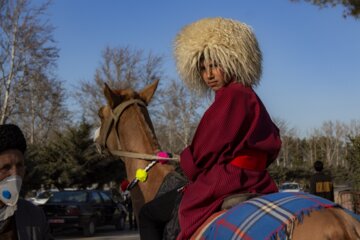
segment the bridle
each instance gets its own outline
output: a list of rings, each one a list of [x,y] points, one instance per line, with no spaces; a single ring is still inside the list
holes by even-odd
[[[100,133],[100,144],[96,144],[99,152],[103,153],[105,149],[108,152],[112,155],[134,159],[151,160],[151,161],[146,167],[143,171],[148,172],[158,161],[162,161],[166,160],[171,161],[179,161],[179,156],[169,157],[160,157],[155,154],[149,154],[126,151],[121,150],[121,147],[119,135],[116,129],[121,116],[124,111],[130,106],[134,104],[141,106],[146,108],[146,104],[139,99],[131,99],[126,101],[125,101],[117,106],[111,113],[112,117],[106,118],[104,123],[102,127],[104,128],[103,134]],[[109,150],[107,147],[107,140],[113,128],[115,129],[116,135],[116,139],[119,150]],[[126,190],[131,190],[139,182],[139,178],[134,178],[128,186]]]
[[[127,107],[131,106],[129,105],[137,104],[141,106],[146,106],[144,102],[138,99],[131,99],[120,104],[113,110],[111,112],[111,117],[106,118],[102,127],[103,129],[103,134],[100,133],[99,139],[100,145],[97,145],[98,149],[100,153],[103,153],[103,150],[106,150],[111,153],[112,151],[108,150],[107,145],[107,140],[111,132],[112,128],[116,128],[118,124],[120,117]],[[121,149],[120,140],[119,136],[117,131],[115,131],[117,136],[116,137],[117,144],[119,149]]]
[[[106,118],[103,126],[102,126],[105,134],[100,134],[99,139],[100,144],[97,144],[97,147],[100,153],[103,153],[105,150],[116,156],[123,157],[138,159],[149,160],[161,160],[178,161],[178,157],[167,158],[163,158],[159,159],[155,154],[151,154],[139,153],[127,151],[121,151],[120,139],[117,131],[115,131],[117,136],[116,137],[117,144],[118,146],[118,150],[109,150],[107,147],[107,140],[110,134],[111,130],[117,126],[121,116],[124,111],[131,105],[136,104],[146,108],[146,104],[142,100],[138,99],[131,99],[126,101],[125,101],[118,105],[111,113],[112,117]]]

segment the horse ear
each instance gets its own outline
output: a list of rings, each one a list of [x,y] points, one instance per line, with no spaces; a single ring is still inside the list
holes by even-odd
[[[115,104],[116,100],[118,97],[119,96],[115,94],[110,88],[107,84],[108,83],[104,83],[104,93],[107,103],[112,109],[116,106]]]
[[[152,83],[148,85],[143,89],[139,93],[142,100],[146,102],[148,104],[152,98],[157,88],[159,81],[160,80],[157,80]]]

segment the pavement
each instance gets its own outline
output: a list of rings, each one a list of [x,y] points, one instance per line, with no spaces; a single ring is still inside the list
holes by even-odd
[[[113,240],[117,239],[126,240],[140,240],[139,232],[136,230],[124,230],[120,231],[116,230],[113,226],[106,226],[102,227],[97,228],[94,236],[90,237],[85,237],[82,235],[82,231],[72,229],[60,231],[53,234],[55,240]]]

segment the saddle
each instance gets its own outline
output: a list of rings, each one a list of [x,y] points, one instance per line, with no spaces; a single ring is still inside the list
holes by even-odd
[[[241,203],[253,198],[261,196],[261,194],[255,193],[240,193],[238,194],[234,194],[229,196],[225,198],[223,203],[221,207],[221,210],[227,210]]]
[[[172,240],[176,238],[180,230],[178,219],[178,209],[181,199],[181,194],[179,194],[175,202],[175,206],[172,215],[171,220],[167,223],[165,227],[163,236],[163,240]],[[180,174],[176,172],[172,172],[165,177],[163,182],[156,196],[157,197],[168,191],[184,186],[187,182],[186,178]],[[233,207],[238,204],[262,195],[255,193],[241,193],[235,194],[229,196],[225,198],[223,203],[220,210],[227,210]]]

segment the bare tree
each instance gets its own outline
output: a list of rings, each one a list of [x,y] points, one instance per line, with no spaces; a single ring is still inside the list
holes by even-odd
[[[112,88],[132,88],[138,90],[147,84],[157,79],[162,79],[162,72],[161,70],[162,58],[151,54],[145,55],[143,51],[130,49],[129,47],[112,48],[106,47],[102,55],[102,61],[99,67],[96,69],[94,77],[92,80],[85,80],[81,82],[80,87],[76,92],[76,97],[79,101],[84,112],[84,116],[86,116],[90,122],[96,122],[98,119],[97,114],[98,110],[104,103],[104,99],[102,90],[105,82]]]
[[[49,139],[52,138],[55,131],[59,131],[65,129],[69,119],[69,112],[64,104],[66,96],[61,82],[54,79],[49,79],[45,76],[39,73],[28,77],[28,88],[25,90],[15,86],[14,90],[14,94],[21,97],[17,98],[17,102],[13,108],[12,114],[9,118],[10,120],[19,122],[22,126],[22,128],[28,135],[30,143],[37,143],[48,142]]]
[[[325,159],[316,159],[318,160],[322,160],[326,162],[330,165],[338,166],[344,164],[345,155],[344,150],[345,152],[345,143],[347,138],[348,132],[348,128],[345,124],[338,122],[335,123],[331,121],[323,122],[322,128],[314,130],[313,136],[315,136],[317,140],[317,154],[323,157]]]
[[[352,120],[349,125],[349,134],[354,137],[359,136],[360,136],[360,120]]]
[[[155,125],[156,129],[158,129],[157,134],[163,148],[172,152],[180,152],[185,146],[189,145],[200,119],[200,114],[204,109],[204,101],[193,93],[188,91],[183,84],[173,80],[162,92],[160,98],[162,103],[161,108],[157,110]]]
[[[160,84],[152,102],[149,106],[150,117],[154,120],[153,122],[157,136],[164,150],[174,152],[178,152],[190,143],[195,129],[200,118],[201,107],[205,103],[196,96],[188,91],[181,83],[174,81],[167,82],[161,71],[162,63],[162,58],[151,54],[145,55],[143,51],[132,49],[128,47],[112,48],[106,47],[102,55],[102,62],[95,72],[94,78],[89,81],[82,81],[80,87],[76,93],[86,118],[93,123],[97,122],[98,118],[97,114],[100,107],[105,103],[102,90],[105,82],[110,86],[114,88],[131,88],[138,90],[157,79],[161,79]]]
[[[308,150],[306,154],[306,158],[307,158],[309,163],[312,165],[317,160],[319,160],[318,155],[318,150],[317,146],[318,140],[317,142],[317,137],[314,135],[307,139]]]
[[[68,114],[64,106],[64,93],[61,82],[56,80],[54,73],[58,56],[58,50],[55,46],[52,34],[54,29],[44,17],[50,3],[49,1],[39,6],[33,6],[29,0],[3,0],[0,5],[0,99],[0,124],[10,120],[18,123],[29,137],[30,143],[34,143],[38,140],[46,141],[54,127],[60,126],[65,120]]]
[[[295,128],[289,126],[289,125],[285,120],[278,118],[274,118],[274,121],[278,127],[280,131],[280,134],[282,142],[281,150],[278,157],[276,161],[276,165],[280,167],[281,161],[283,166],[283,167],[292,165],[291,159],[293,155],[294,149],[295,139],[297,135],[297,132]]]

